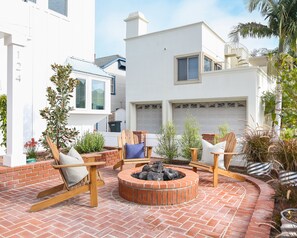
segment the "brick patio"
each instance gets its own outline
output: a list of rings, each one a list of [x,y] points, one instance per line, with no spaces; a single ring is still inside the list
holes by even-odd
[[[98,237],[102,238],[113,237],[146,237],[172,237],[176,238],[189,237],[269,237],[270,230],[268,226],[258,224],[270,221],[273,208],[272,189],[262,181],[251,178],[246,182],[240,182],[224,177],[219,177],[220,182],[217,188],[212,187],[211,174],[199,170],[199,192],[197,198],[189,202],[171,206],[151,206],[141,205],[129,202],[119,197],[118,188],[117,171],[113,171],[111,167],[100,168],[105,178],[106,185],[99,188],[99,206],[95,208],[89,208],[89,194],[82,194],[60,204],[39,212],[33,213],[27,212],[31,205],[38,201],[35,197],[39,191],[60,183],[60,179],[54,179],[49,181],[23,187],[1,191],[0,198],[0,237]]]

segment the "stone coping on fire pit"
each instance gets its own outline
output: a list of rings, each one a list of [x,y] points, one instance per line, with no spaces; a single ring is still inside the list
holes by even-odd
[[[199,175],[190,170],[174,167],[174,169],[178,171],[184,175],[184,177],[179,179],[166,181],[150,181],[138,179],[131,176],[133,173],[140,172],[142,168],[141,167],[121,171],[118,175],[119,188],[119,192],[120,196],[129,201],[141,204],[150,205],[169,205],[178,204],[189,201],[197,197],[198,193]]]

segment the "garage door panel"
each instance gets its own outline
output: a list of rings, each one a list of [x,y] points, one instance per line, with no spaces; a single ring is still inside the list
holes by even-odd
[[[173,121],[177,129],[178,134],[182,134],[184,129],[184,123],[187,116],[185,115],[190,115],[197,119],[200,129],[200,133],[218,133],[218,126],[227,123],[232,131],[234,131],[238,136],[242,135],[245,127],[246,121],[246,109],[244,100],[239,102],[228,102],[202,103],[180,104],[173,104]]]
[[[150,133],[159,133],[161,128],[162,122],[162,108],[161,104],[146,104],[144,105],[137,105],[136,108],[136,129],[139,130],[145,130],[149,132]]]

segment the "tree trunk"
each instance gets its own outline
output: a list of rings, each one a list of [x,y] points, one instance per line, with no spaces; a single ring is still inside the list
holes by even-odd
[[[281,125],[281,121],[282,103],[282,90],[281,83],[281,79],[278,75],[276,87],[276,93],[275,110],[276,117],[275,120],[275,124],[274,129],[278,137],[279,136],[280,136]]]

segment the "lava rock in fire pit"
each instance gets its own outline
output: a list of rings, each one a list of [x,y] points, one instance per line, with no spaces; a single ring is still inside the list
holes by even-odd
[[[148,172],[144,171],[145,172],[138,173],[138,175],[139,173],[138,178],[143,180],[147,180],[147,178]]]
[[[164,168],[164,175],[167,179],[168,177],[168,180],[171,180],[178,177],[179,176],[179,172],[170,168]]]
[[[164,181],[170,180],[179,179],[183,177],[183,175],[181,174],[176,170],[169,168],[164,168],[163,164],[161,161],[157,161],[159,162],[156,162],[151,165],[145,165],[142,170],[141,172],[132,174],[132,177],[139,179],[145,180]]]

